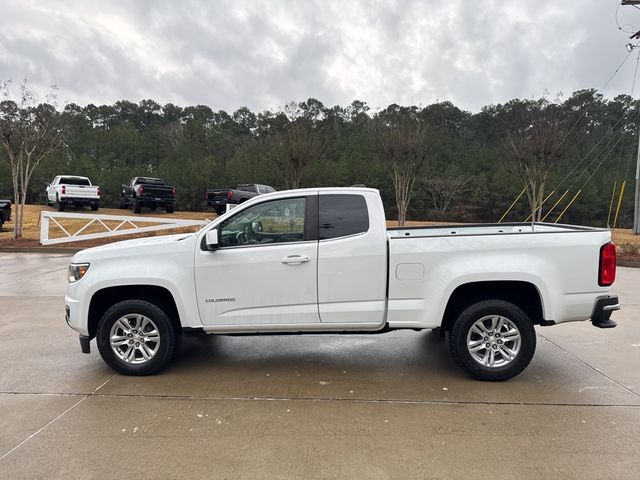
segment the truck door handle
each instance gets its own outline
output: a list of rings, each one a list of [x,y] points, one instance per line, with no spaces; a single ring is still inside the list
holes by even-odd
[[[290,255],[286,257],[285,257],[280,261],[285,264],[294,265],[303,263],[308,262],[311,260],[309,256],[303,255]]]

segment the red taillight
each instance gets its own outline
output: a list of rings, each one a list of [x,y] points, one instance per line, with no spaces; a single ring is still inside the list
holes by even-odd
[[[609,286],[614,283],[616,275],[616,247],[613,242],[609,242],[601,247],[600,251],[599,270],[598,284],[601,286]]]
[[[144,193],[144,186],[142,185],[141,184],[138,191],[139,195],[143,195]]]
[[[176,195],[176,191],[175,187],[173,187],[172,192],[172,196],[175,197]]]
[[[232,191],[228,191],[227,194],[227,198],[232,198],[233,194],[233,192]]]
[[[97,194],[100,198],[101,195],[101,192],[100,187],[97,187]]]
[[[66,192],[66,186],[63,185],[61,188],[61,194],[65,194]]]

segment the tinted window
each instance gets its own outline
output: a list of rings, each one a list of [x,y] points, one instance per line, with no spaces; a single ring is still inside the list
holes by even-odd
[[[89,186],[90,184],[89,180],[85,178],[84,178],[61,177],[59,184],[74,185],[76,185]]]
[[[256,193],[256,187],[253,185],[238,185],[237,190]]]
[[[305,198],[289,198],[291,199],[276,200],[259,204],[245,210],[235,215],[221,224],[221,247],[248,245],[256,245],[293,242],[299,242],[304,240]]]
[[[149,185],[165,185],[165,183],[163,180],[155,178],[141,177],[137,177],[139,178],[134,179],[134,185],[142,184]]]
[[[360,195],[338,194],[333,195],[319,195],[319,240],[328,239],[357,234],[366,232],[369,227],[369,221],[365,198]]]

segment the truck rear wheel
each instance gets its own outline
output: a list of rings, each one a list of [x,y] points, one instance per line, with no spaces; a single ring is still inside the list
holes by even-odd
[[[135,198],[132,203],[132,209],[133,213],[139,214],[141,211],[141,207],[139,203]]]
[[[65,208],[65,206],[64,202],[59,199],[59,197],[56,197],[57,202],[57,208],[59,212],[64,212]]]
[[[536,349],[536,335],[534,327],[530,319],[524,311],[512,303],[501,300],[485,300],[471,305],[460,313],[452,328],[449,337],[449,348],[453,358],[465,372],[476,379],[488,381],[504,381],[521,373],[531,361]]]
[[[175,207],[173,206],[168,206],[164,209],[166,209],[166,213],[171,214],[173,214],[175,210]]]
[[[166,313],[156,305],[144,300],[132,299],[119,302],[108,309],[102,317],[98,325],[96,340],[99,351],[104,361],[117,372],[126,375],[151,375],[159,372],[170,362],[176,349],[177,341],[177,331]]]

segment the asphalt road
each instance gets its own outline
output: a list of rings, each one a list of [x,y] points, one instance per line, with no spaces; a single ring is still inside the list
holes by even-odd
[[[397,332],[379,335],[332,335],[186,338],[176,362],[165,372],[155,377],[127,377],[114,374],[101,360],[94,344],[90,355],[81,354],[76,334],[63,322],[63,301],[67,256],[28,254],[0,254],[0,479],[41,478],[51,479],[168,478],[368,478],[487,478],[640,479],[640,269],[620,268],[615,288],[624,306],[614,317],[620,325],[614,330],[599,330],[586,323],[538,328],[538,351],[526,372],[505,383],[484,383],[469,379],[454,365],[440,336],[430,332]]]

